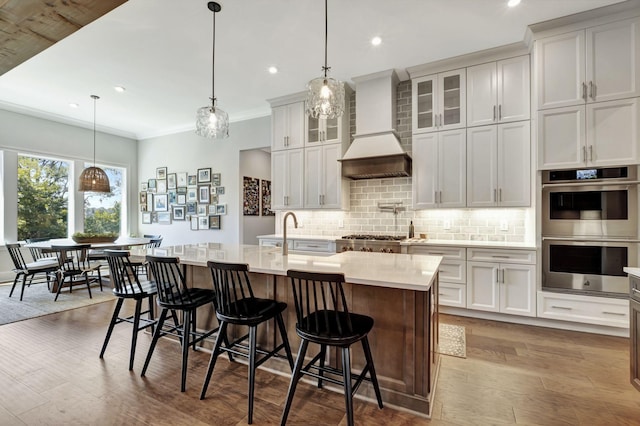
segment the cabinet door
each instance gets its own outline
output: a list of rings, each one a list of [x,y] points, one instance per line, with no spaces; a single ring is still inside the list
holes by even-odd
[[[467,90],[467,127],[492,124],[497,120],[497,88],[498,80],[496,68],[496,64],[492,62],[485,64],[479,65],[467,68],[467,76],[466,80]]]
[[[287,148],[300,148],[304,146],[305,134],[305,121],[304,102],[298,102],[287,105],[288,123],[288,133]]]
[[[522,56],[497,62],[497,117],[499,122],[510,122],[530,119],[530,73],[529,56]]]
[[[287,174],[288,193],[287,196],[287,209],[292,209],[303,208],[304,170],[304,162],[303,149],[294,149],[286,151],[288,155]]]
[[[323,169],[322,164],[322,146],[308,147],[304,149],[305,174],[304,185],[304,208],[321,208],[321,196],[323,191],[322,184]]]
[[[588,87],[587,102],[605,101],[624,98],[640,96],[640,55],[638,51],[640,44],[640,18],[621,21],[586,29],[586,80]]]
[[[630,360],[631,384],[638,390],[640,390],[640,303],[631,298],[630,303]]]
[[[467,275],[468,279],[467,286],[467,308],[495,312],[499,312],[499,296],[498,274],[499,264],[495,263],[473,262],[467,262]]]
[[[436,124],[439,130],[445,130],[463,128],[466,124],[466,84],[465,80],[466,74],[466,69],[456,70],[438,74],[438,99],[437,104],[438,116],[436,120]]]
[[[541,111],[538,112],[538,168],[542,170],[547,169],[557,169],[577,167],[585,166],[586,156],[585,143],[586,139],[585,130],[585,106],[575,106]]]
[[[322,199],[322,208],[338,209],[344,207],[341,205],[342,199],[342,180],[341,163],[337,160],[342,157],[342,144],[327,144],[322,147],[322,162],[323,166],[321,171],[323,184]]]
[[[638,163],[638,146],[639,141],[638,124],[640,120],[640,110],[638,106],[638,98],[620,100],[590,104],[586,105],[587,123],[587,156],[589,164],[600,166]]]
[[[467,129],[467,156],[468,160],[467,169],[467,207],[490,207],[497,205],[497,190],[498,186],[497,177],[498,161],[497,146],[497,126],[491,125]]]
[[[272,209],[277,210],[281,210],[286,209],[285,199],[287,187],[287,167],[288,156],[286,151],[273,151],[271,155],[271,168],[272,190]]]
[[[331,119],[322,119],[322,140],[326,143],[334,143],[341,142],[341,126],[342,122],[341,118],[335,118]]]
[[[288,135],[288,118],[287,105],[272,108],[272,151],[286,149],[286,138]]]
[[[438,135],[439,140],[438,147],[438,185],[439,189],[438,202],[438,206],[443,208],[464,207],[466,204],[466,131],[462,129],[453,131],[439,132]]]
[[[312,145],[317,144],[321,142],[321,121],[320,119],[307,116],[306,119],[306,127],[307,129],[306,145]]]
[[[585,34],[584,30],[577,31],[537,40],[535,46],[535,58],[538,81],[537,99],[538,103],[538,109],[554,108],[581,104],[585,102],[584,92],[585,72]]]
[[[413,204],[414,209],[436,208],[437,175],[438,171],[438,133],[429,133],[427,134],[414,135],[412,148],[413,166],[412,188]]]
[[[530,193],[531,189],[530,172],[531,157],[530,148],[530,121],[521,121],[507,124],[501,124],[497,126],[497,192],[498,204],[503,207],[521,207],[530,205]]]
[[[433,75],[414,79],[412,83],[412,127],[414,133],[429,132],[436,130],[435,120],[437,104],[436,93],[437,75]]]
[[[535,265],[504,264],[500,264],[500,294],[499,298],[500,302],[500,312],[510,314],[525,316],[536,316],[536,310]]]

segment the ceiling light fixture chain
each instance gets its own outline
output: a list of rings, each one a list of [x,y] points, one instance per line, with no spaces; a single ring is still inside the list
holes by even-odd
[[[93,100],[93,165],[95,168],[96,160],[96,105],[97,101],[100,97],[96,95],[90,95]]]
[[[229,137],[229,125],[228,114],[217,106],[217,99],[215,95],[215,14],[221,11],[221,5],[216,2],[208,2],[207,7],[213,13],[212,58],[212,94],[210,98],[212,104],[198,109],[196,119],[196,134],[205,137],[219,139]]]
[[[345,101],[344,83],[328,76],[331,67],[328,66],[328,0],[325,0],[325,26],[324,49],[324,66],[322,67],[323,75],[310,81],[307,85],[307,95],[305,113],[312,118],[331,119],[339,117],[344,113]]]

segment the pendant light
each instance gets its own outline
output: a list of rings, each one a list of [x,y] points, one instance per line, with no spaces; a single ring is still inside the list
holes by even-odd
[[[328,0],[325,0],[325,42],[323,75],[310,81],[307,85],[306,114],[311,117],[316,118],[331,119],[339,117],[343,114],[345,105],[345,95],[343,83],[327,76],[330,69],[327,64],[328,15],[327,8],[327,4]]]
[[[79,180],[79,191],[109,193],[111,192],[109,179],[104,170],[95,166],[96,136],[96,102],[99,96],[95,95],[91,95],[91,97],[94,101],[94,112],[93,135],[93,166],[84,169],[81,174]]]
[[[212,90],[211,105],[199,108],[197,112],[196,123],[196,134],[209,138],[221,139],[229,136],[229,125],[228,114],[217,106],[217,99],[215,96],[215,14],[221,10],[221,5],[216,2],[208,2],[207,6],[213,15],[213,40],[212,63]]]

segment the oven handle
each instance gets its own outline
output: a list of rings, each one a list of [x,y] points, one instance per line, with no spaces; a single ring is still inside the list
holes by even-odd
[[[636,239],[610,238],[580,238],[569,236],[543,236],[542,239],[544,241],[552,241],[556,242],[560,241],[573,242],[600,243],[601,242],[626,243],[640,243],[640,240]]]
[[[632,185],[636,185],[640,183],[640,181],[636,180],[632,181],[604,181],[600,180],[598,181],[587,181],[575,182],[553,183],[546,183],[542,184],[542,188],[544,188],[576,187],[594,186],[607,187],[623,187]]]

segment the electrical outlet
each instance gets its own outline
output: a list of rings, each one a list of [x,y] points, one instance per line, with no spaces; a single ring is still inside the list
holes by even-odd
[[[509,228],[508,221],[504,220],[503,219],[500,223],[500,230],[503,231],[508,231]]]
[[[338,228],[344,228],[344,224],[343,219],[339,219],[338,222]]]
[[[451,221],[449,220],[444,220],[443,228],[446,230],[452,229],[451,228]]]

